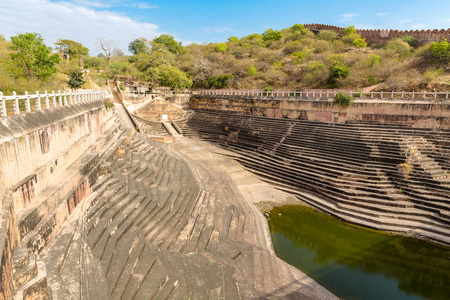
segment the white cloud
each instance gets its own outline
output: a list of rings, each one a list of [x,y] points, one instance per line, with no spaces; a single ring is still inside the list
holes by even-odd
[[[42,35],[47,45],[52,46],[57,39],[69,39],[77,41],[89,48],[90,54],[95,55],[99,52],[96,45],[97,36],[112,40],[122,51],[127,52],[129,43],[136,38],[141,37],[145,37],[151,39],[161,34],[157,25],[151,23],[141,22],[121,14],[105,10],[96,10],[93,8],[105,8],[108,2],[102,1],[96,1],[74,0],[77,2],[52,2],[48,0],[16,0],[14,1],[0,1],[0,29],[1,33],[8,37],[25,32],[36,32]],[[112,1],[107,1],[114,6],[117,2]],[[85,6],[90,3],[89,7]]]
[[[340,14],[341,19],[340,22],[343,23],[348,22],[354,20],[354,16],[355,17],[360,15],[357,13],[346,13],[341,15]]]
[[[389,12],[381,12],[379,13],[378,13],[375,15],[380,17],[383,16],[390,14]]]
[[[135,3],[130,5],[130,6],[140,9],[155,9],[160,7],[157,5],[150,5],[144,2],[138,2],[140,3]]]
[[[226,27],[217,27],[211,28],[207,27],[209,28],[203,28],[203,31],[207,32],[205,33],[210,33],[214,32],[219,33],[230,31],[233,31],[234,29]]]
[[[416,30],[423,29],[425,28],[425,24],[414,24],[416,25],[412,25],[411,28],[411,29]]]
[[[407,20],[401,20],[397,22],[400,24],[410,23],[413,21],[409,19],[405,19]]]
[[[359,14],[355,13],[348,13],[340,15],[342,18],[353,18],[357,16],[359,16]]]

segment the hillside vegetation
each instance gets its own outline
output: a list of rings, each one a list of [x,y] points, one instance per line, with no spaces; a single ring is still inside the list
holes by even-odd
[[[268,29],[264,32],[251,34],[240,38],[232,36],[224,43],[194,44],[184,46],[169,35],[162,35],[152,40],[141,38],[136,39],[130,43],[129,50],[133,55],[126,56],[120,50],[113,48],[112,41],[100,40],[99,48],[104,52],[96,56],[89,55],[89,49],[77,42],[69,40],[59,40],[55,44],[57,49],[68,55],[70,59],[54,60],[55,71],[44,77],[32,72],[14,55],[21,50],[14,43],[14,36],[9,42],[0,37],[0,92],[11,93],[13,89],[17,91],[52,90],[68,88],[70,80],[80,68],[78,55],[83,55],[85,83],[81,87],[91,87],[96,84],[104,85],[107,79],[118,77],[131,77],[135,80],[146,81],[153,86],[168,86],[181,89],[190,87],[197,88],[273,89],[278,88],[300,89],[313,88],[345,88],[358,90],[368,86],[376,90],[410,91],[414,90],[445,91],[450,90],[450,48],[447,41],[434,42],[420,44],[413,37],[407,36],[400,39],[392,39],[386,44],[378,44],[368,45],[357,33],[353,26],[346,28],[343,37],[332,31],[323,30],[315,34],[298,23],[291,27],[280,30]],[[43,42],[38,34],[33,34],[39,38]]]

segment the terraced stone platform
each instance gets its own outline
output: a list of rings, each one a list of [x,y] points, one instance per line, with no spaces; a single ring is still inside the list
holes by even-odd
[[[40,254],[40,261],[45,263],[48,289],[53,299],[297,299],[336,299],[336,297],[298,270],[277,258],[274,254],[264,228],[266,224],[261,215],[244,197],[225,172],[206,162],[193,161],[188,157],[192,151],[200,151],[197,142],[185,138],[175,142],[169,146],[155,143],[148,136],[121,129],[108,148],[99,158],[100,176],[92,188],[92,194],[78,206],[52,241]],[[219,155],[205,150],[195,154],[205,158]]]
[[[450,131],[446,129],[415,128],[394,124],[354,123],[328,123],[298,120],[245,116],[220,112],[198,111],[183,127],[183,135],[193,138],[199,138],[216,143],[236,154],[240,163],[266,181],[294,194],[307,203],[324,211],[347,221],[378,229],[397,232],[429,239],[450,245]]]

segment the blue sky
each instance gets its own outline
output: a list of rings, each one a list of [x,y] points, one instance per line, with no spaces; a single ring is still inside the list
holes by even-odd
[[[79,41],[89,48],[91,54],[97,54],[96,39],[100,37],[113,40],[117,46],[125,52],[129,43],[136,38],[143,37],[150,39],[164,33],[170,33],[185,44],[191,43],[214,42],[226,41],[229,36],[243,36],[256,32],[260,33],[269,28],[280,29],[291,26],[296,23],[321,23],[345,27],[351,25],[364,29],[450,29],[450,0],[379,0],[375,1],[337,0],[288,0],[270,1],[266,0],[228,1],[209,1],[141,0],[137,1],[115,0],[0,0],[0,33],[8,37],[24,32],[38,32],[43,36],[47,44],[51,46],[59,37]]]

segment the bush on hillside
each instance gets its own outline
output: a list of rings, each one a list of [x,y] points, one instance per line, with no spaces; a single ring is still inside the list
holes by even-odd
[[[343,92],[338,92],[340,93],[336,94],[334,98],[335,100],[334,102],[339,104],[339,105],[343,107],[347,107],[350,106],[353,100],[353,97],[350,96]]]

